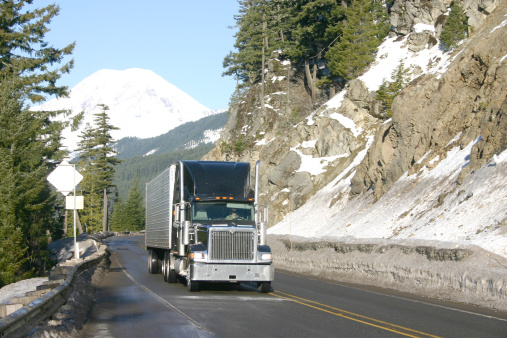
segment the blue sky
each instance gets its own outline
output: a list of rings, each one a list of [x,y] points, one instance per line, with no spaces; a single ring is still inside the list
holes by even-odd
[[[46,36],[46,41],[55,47],[60,48],[75,41],[76,45],[73,56],[75,65],[71,73],[60,78],[60,85],[66,85],[71,88],[88,76],[101,69],[125,70],[131,68],[140,68],[152,70],[169,82],[179,88],[210,109],[227,108],[230,97],[234,90],[235,80],[230,77],[221,77],[223,70],[222,63],[223,59],[233,48],[235,30],[227,28],[235,24],[233,16],[237,14],[239,6],[236,0],[195,0],[191,1],[175,0],[52,0],[37,0],[34,6],[41,7],[56,2],[60,7],[60,15],[54,18],[49,27],[51,31]]]

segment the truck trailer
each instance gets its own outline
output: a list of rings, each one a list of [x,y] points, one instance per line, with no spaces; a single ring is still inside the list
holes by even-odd
[[[213,282],[242,283],[255,283],[260,293],[270,292],[274,274],[271,249],[266,244],[266,234],[268,214],[268,206],[259,204],[259,173],[260,161],[255,164],[255,186],[252,190],[250,164],[242,162],[198,161],[184,161],[180,160],[146,184],[146,228],[145,245],[148,252],[148,271],[152,274],[162,273],[165,282],[174,283],[179,281],[186,283],[189,291],[198,291],[201,283]]]

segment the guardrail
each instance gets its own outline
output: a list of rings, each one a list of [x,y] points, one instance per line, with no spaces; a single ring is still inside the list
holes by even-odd
[[[64,282],[46,294],[26,305],[20,309],[5,317],[0,319],[0,337],[22,337],[32,330],[36,326],[54,314],[60,307],[66,303],[69,296],[72,291],[71,284],[76,273],[99,263],[106,253],[106,245],[101,245],[98,249],[98,251],[82,260],[78,260],[73,268],[67,276]]]

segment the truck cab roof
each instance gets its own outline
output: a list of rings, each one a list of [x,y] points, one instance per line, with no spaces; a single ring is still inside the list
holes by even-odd
[[[250,164],[245,162],[229,162],[207,161],[182,161],[184,169],[185,180],[185,187],[191,195],[207,199],[229,197],[233,197],[239,199],[247,199],[253,197],[253,191],[251,186],[250,171]]]

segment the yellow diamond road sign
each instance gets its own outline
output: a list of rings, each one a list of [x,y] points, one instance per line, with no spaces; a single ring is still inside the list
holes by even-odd
[[[46,179],[60,192],[64,195],[70,194],[69,192],[73,191],[75,186],[84,178],[76,169],[75,171],[74,165],[70,164],[66,161],[64,161],[59,165],[55,169]]]

